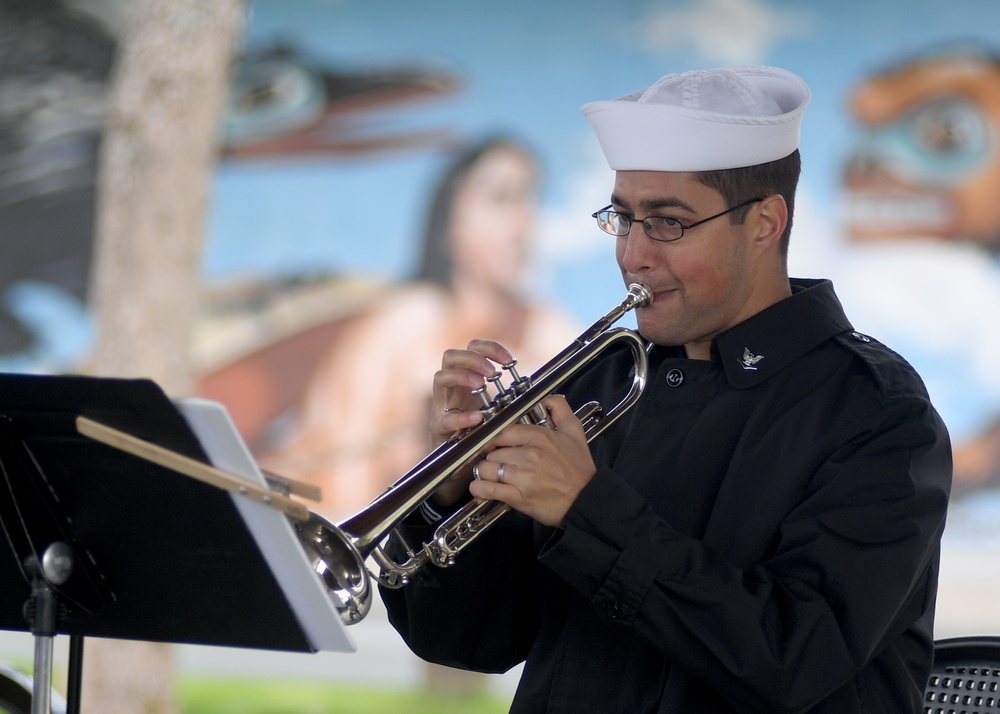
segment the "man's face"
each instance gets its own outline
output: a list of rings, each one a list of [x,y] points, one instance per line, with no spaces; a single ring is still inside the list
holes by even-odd
[[[711,340],[719,333],[749,317],[757,308],[753,307],[752,254],[750,232],[756,221],[748,220],[742,225],[731,225],[729,216],[722,216],[690,230],[679,240],[666,243],[650,240],[640,222],[633,223],[629,235],[617,238],[616,257],[626,284],[639,281],[653,290],[653,304],[637,311],[638,328],[645,338],[662,345],[688,346],[688,356],[707,359]],[[618,171],[612,196],[613,210],[639,219],[652,215],[673,217],[686,226],[729,208],[721,194],[699,182],[689,173]]]

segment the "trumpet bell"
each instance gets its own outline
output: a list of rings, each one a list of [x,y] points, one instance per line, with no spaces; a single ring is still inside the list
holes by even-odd
[[[296,533],[305,550],[310,566],[323,582],[333,603],[345,625],[355,624],[364,618],[371,608],[373,593],[371,580],[366,571],[365,560],[352,541],[350,536],[318,514],[310,513],[309,519],[295,524]]]

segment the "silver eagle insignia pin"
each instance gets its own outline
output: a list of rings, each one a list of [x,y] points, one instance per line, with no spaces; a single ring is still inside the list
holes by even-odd
[[[757,368],[755,365],[765,357],[762,355],[755,355],[750,352],[748,348],[744,348],[743,355],[740,361],[740,363],[744,370],[756,370]]]

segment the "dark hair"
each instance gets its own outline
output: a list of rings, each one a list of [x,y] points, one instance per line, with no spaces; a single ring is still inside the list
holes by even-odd
[[[779,194],[784,198],[788,209],[788,222],[781,238],[782,253],[787,256],[788,246],[792,225],[795,195],[801,168],[801,159],[797,149],[787,157],[770,162],[747,167],[701,172],[697,172],[693,175],[701,183],[719,192],[730,207],[756,198]],[[733,224],[740,224],[745,218],[750,206],[733,211],[730,219]]]
[[[416,279],[432,282],[448,289],[452,288],[453,266],[449,243],[449,227],[454,199],[464,179],[484,156],[497,149],[510,149],[521,153],[531,159],[532,153],[525,145],[509,137],[499,136],[489,137],[459,153],[446,168],[435,190],[425,225],[421,260]]]

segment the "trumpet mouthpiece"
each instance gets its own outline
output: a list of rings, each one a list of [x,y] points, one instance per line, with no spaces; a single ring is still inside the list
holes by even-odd
[[[633,283],[629,285],[628,294],[633,307],[647,307],[652,303],[653,297],[651,290],[647,287],[639,283]]]

